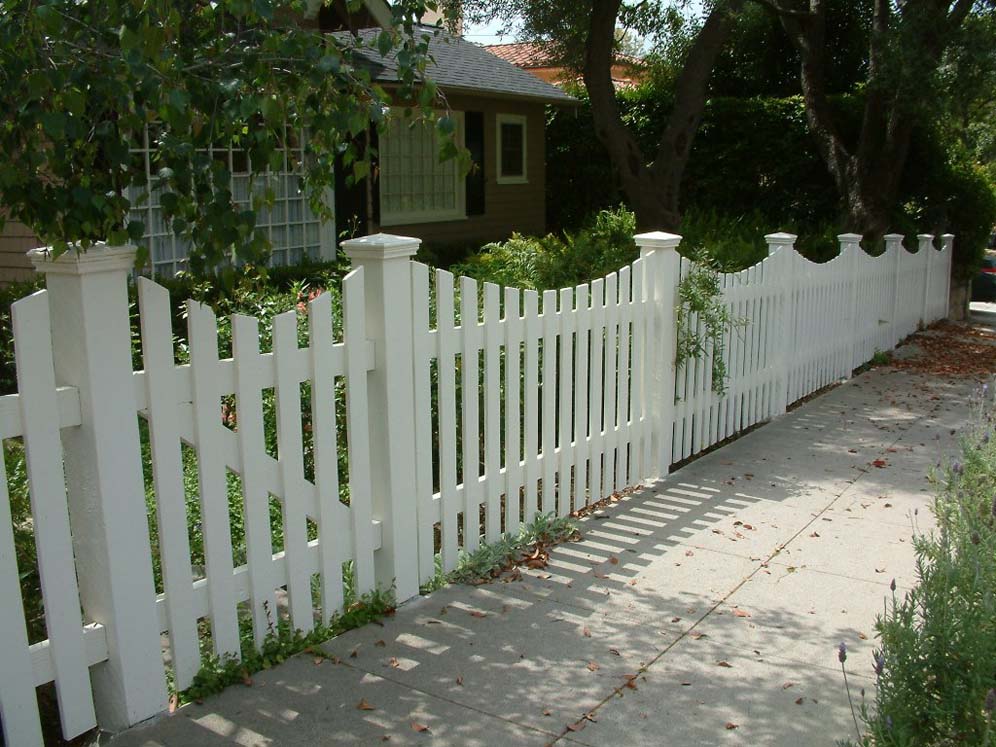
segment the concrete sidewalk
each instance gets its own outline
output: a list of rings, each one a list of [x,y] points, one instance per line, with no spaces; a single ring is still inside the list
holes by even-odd
[[[872,686],[873,625],[895,578],[900,593],[913,582],[912,526],[930,529],[928,470],[955,447],[954,431],[967,421],[972,382],[941,380],[891,369],[870,371],[697,461],[584,522],[584,540],[556,549],[548,569],[527,572],[520,581],[476,587],[451,587],[404,605],[393,618],[343,635],[325,645],[333,661],[302,655],[255,677],[252,687],[238,687],[111,741],[115,745],[515,745],[826,745],[855,734],[835,648],[846,641],[853,697]]]

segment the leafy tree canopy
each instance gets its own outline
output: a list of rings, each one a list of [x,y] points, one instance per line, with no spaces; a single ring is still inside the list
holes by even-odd
[[[275,199],[266,172],[283,168],[284,147],[306,133],[305,162],[296,164],[312,208],[326,220],[332,208],[321,200],[338,155],[359,179],[369,167],[354,143],[356,136],[385,119],[392,96],[354,62],[354,52],[363,42],[349,33],[325,34],[305,22],[307,0],[5,0],[0,6],[0,199],[7,214],[29,226],[58,253],[74,242],[85,248],[97,239],[119,244],[143,236],[143,223],[127,218],[131,205],[155,190],[174,231],[193,242],[192,271],[209,272],[230,257],[255,261],[266,258],[269,248],[264,232],[255,230],[257,211]],[[393,98],[407,103],[417,116],[430,117],[437,90],[423,76],[428,58],[428,36],[414,25],[434,0],[398,0],[392,6],[392,25],[369,43],[383,55],[396,54],[400,82]],[[249,206],[232,201],[228,160],[211,157],[209,148],[237,148],[254,173]],[[153,180],[147,184],[144,160],[134,152],[149,132]],[[436,122],[443,135],[453,132],[452,122],[444,116]],[[357,11],[360,0],[348,0],[347,9]]]

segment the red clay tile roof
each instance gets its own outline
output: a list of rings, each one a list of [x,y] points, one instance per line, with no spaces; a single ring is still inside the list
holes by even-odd
[[[557,65],[553,63],[546,45],[528,42],[490,45],[483,47],[489,52],[521,68],[529,68],[552,67]]]

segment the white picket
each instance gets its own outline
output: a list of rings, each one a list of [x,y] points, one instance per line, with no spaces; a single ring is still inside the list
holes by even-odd
[[[572,445],[572,422],[574,379],[573,371],[574,351],[573,335],[575,318],[573,292],[570,288],[560,290],[560,308],[558,314],[559,344],[559,362],[558,371],[559,393],[559,422],[558,427],[559,475],[557,485],[557,516],[565,516],[571,512],[572,508],[571,502],[572,470],[574,462],[574,451]]]
[[[520,290],[506,287],[505,292],[505,460],[505,532],[516,534],[520,526],[521,494],[523,483],[521,431],[522,397],[520,376],[521,366],[522,320],[520,314]]]
[[[15,347],[15,359],[28,479],[39,574],[45,609],[45,621],[53,663],[63,737],[71,739],[97,725],[83,640],[83,630],[64,475],[51,339],[48,291],[40,291],[13,304],[11,310]]]
[[[590,350],[590,366],[591,396],[589,402],[589,480],[588,503],[600,501],[604,496],[602,489],[602,473],[604,438],[602,424],[605,393],[603,387],[603,372],[605,329],[605,280],[596,278],[591,285]]]
[[[524,451],[525,471],[524,504],[523,513],[525,522],[530,522],[539,510],[538,499],[539,461],[539,359],[538,344],[540,337],[540,320],[538,312],[538,294],[532,290],[525,290],[524,295],[524,337],[525,343],[524,366],[524,400],[525,418]]]
[[[614,485],[614,491],[620,491],[629,485],[629,447],[630,425],[629,411],[630,403],[630,343],[631,331],[630,327],[632,291],[630,266],[619,269],[618,326],[618,350],[616,401],[615,407],[617,423],[616,446],[616,471]]]
[[[197,452],[197,462],[206,573],[210,606],[211,632],[216,656],[241,657],[233,578],[233,562],[225,463],[222,453],[218,359],[217,322],[210,308],[194,301],[187,301],[188,334],[191,358],[191,372],[193,403],[193,421]]]
[[[469,553],[479,548],[481,532],[480,509],[480,435],[479,406],[480,390],[479,375],[480,327],[478,317],[477,282],[470,278],[462,276],[460,286],[461,312],[461,413],[463,506],[463,531],[464,549]]]
[[[556,410],[557,388],[557,291],[547,289],[543,292],[542,317],[543,332],[542,343],[542,383],[541,392],[542,402],[541,425],[542,457],[542,488],[541,511],[545,514],[556,511]]]
[[[318,530],[320,563],[319,578],[321,597],[321,621],[327,625],[334,613],[341,610],[344,600],[342,565],[345,559],[342,549],[348,539],[339,495],[337,426],[333,353],[332,294],[324,291],[308,303],[309,347],[311,355],[311,426],[314,467],[314,480],[317,496],[318,514],[315,518]],[[362,337],[352,340],[357,347],[363,343]]]
[[[353,570],[357,595],[374,590],[376,583],[374,569],[374,542],[372,520],[371,463],[369,425],[368,418],[369,406],[367,381],[368,367],[364,346],[366,340],[364,271],[362,267],[351,271],[343,280],[343,319],[345,344],[347,441],[349,468],[348,480],[350,496],[349,515],[353,549]]]
[[[629,457],[629,484],[637,484],[648,476],[647,463],[644,459],[644,443],[646,439],[646,422],[644,417],[646,372],[642,362],[646,344],[645,333],[648,308],[644,298],[644,261],[641,257],[632,264],[632,292],[629,312],[631,343],[630,363],[632,375],[628,413],[629,421],[628,449]]]
[[[485,435],[484,446],[486,489],[486,519],[485,534],[487,542],[492,543],[498,540],[502,532],[501,517],[503,486],[500,477],[501,447],[501,434],[502,424],[500,414],[501,384],[501,371],[500,367],[502,334],[499,311],[500,288],[495,284],[486,282],[484,289],[485,377],[484,381],[485,415]]]
[[[603,385],[603,428],[604,432],[603,461],[603,497],[610,495],[614,490],[617,467],[617,444],[618,436],[617,413],[617,366],[619,350],[618,339],[618,274],[614,272],[609,274],[606,278],[604,364]]]
[[[441,526],[441,559],[444,573],[454,569],[458,561],[458,516],[460,509],[457,503],[456,412],[456,382],[455,375],[457,340],[454,317],[454,291],[452,274],[442,270],[436,270],[436,317],[438,349],[438,378],[437,397],[439,413],[439,443]]]
[[[146,278],[138,278],[143,359],[148,390],[148,420],[159,539],[159,550],[166,604],[169,638],[175,682],[178,689],[187,689],[201,665],[197,620],[193,606],[192,573],[181,447],[177,409],[176,380],[169,294],[165,289]]]
[[[0,673],[0,722],[3,728],[4,743],[10,745],[43,745],[43,739],[38,711],[34,677],[28,641],[12,524],[5,460],[0,457],[0,599],[5,600],[0,606],[0,654],[3,660],[3,667]]]
[[[576,343],[575,347],[574,384],[575,414],[573,435],[575,448],[574,467],[573,501],[575,509],[583,508],[587,504],[588,488],[588,409],[590,396],[588,382],[589,377],[590,323],[589,288],[587,284],[576,286],[575,292],[576,314]]]
[[[415,405],[416,467],[415,483],[417,500],[419,569],[419,577],[424,581],[432,578],[435,571],[434,530],[438,515],[434,499],[432,449],[433,441],[432,418],[430,308],[429,267],[420,263],[412,263],[413,335]]]
[[[267,633],[277,625],[276,584],[273,568],[269,499],[269,493],[266,488],[265,461],[266,452],[262,397],[263,382],[262,365],[259,348],[259,324],[256,318],[238,314],[232,316],[233,358],[236,364],[236,410],[243,502],[245,514],[245,534],[247,562],[250,584],[250,606],[253,623],[254,641],[257,647],[262,646]]]

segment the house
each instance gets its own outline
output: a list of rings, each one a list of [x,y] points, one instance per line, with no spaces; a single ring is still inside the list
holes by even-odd
[[[434,61],[427,70],[427,76],[438,84],[446,106],[457,121],[457,139],[468,148],[474,164],[469,174],[461,174],[455,161],[439,162],[435,129],[406,123],[400,108],[383,134],[372,133],[379,156],[371,177],[353,188],[337,183],[336,216],[352,216],[366,234],[379,231],[419,236],[428,244],[473,244],[505,238],[513,232],[541,233],[545,232],[545,106],[574,104],[576,100],[555,86],[541,80],[456,35],[440,30],[430,41],[429,52]],[[388,87],[397,83],[397,70],[391,58],[384,59],[371,49],[362,53],[374,80]],[[376,29],[359,32],[373,35]]]
[[[522,42],[491,45],[484,47],[487,51],[548,82],[558,86],[568,82],[576,82],[578,78],[577,74],[566,69],[554,56],[549,45],[538,42]],[[637,86],[644,79],[640,59],[628,55],[618,54],[611,70],[611,76],[616,89]]]
[[[292,163],[303,158],[305,133],[288,148],[285,170],[274,175],[276,204],[257,215],[257,226],[271,238],[273,264],[294,264],[309,259],[333,259],[338,238],[344,232],[359,234],[381,231],[417,235],[429,244],[470,245],[505,238],[513,232],[542,233],[545,228],[545,166],[544,145],[545,105],[573,105],[574,99],[558,89],[457,36],[426,25],[425,32],[434,35],[429,48],[435,61],[426,73],[439,87],[444,103],[458,124],[457,139],[469,149],[474,165],[469,174],[461,173],[455,161],[438,161],[438,142],[432,128],[410,127],[399,118],[392,121],[381,138],[372,130],[369,138],[380,154],[370,177],[349,185],[341,168],[326,198],[335,205],[335,224],[322,223],[310,209],[298,186]],[[343,0],[328,5],[311,0],[303,23],[329,33],[356,34],[369,39],[390,22],[390,7],[382,0],[366,0],[358,10],[349,12]],[[186,241],[175,236],[165,221],[156,194],[136,204],[132,213],[146,224],[145,236],[154,275],[171,275],[183,269],[190,248]],[[34,276],[25,254],[40,243],[23,224],[8,221],[0,238],[0,285]],[[234,200],[249,202],[251,176],[245,154],[229,148],[211,155],[228,159]],[[361,53],[355,65],[367,68],[375,80],[389,90],[397,81],[395,62],[371,49]],[[144,158],[150,177],[155,171],[148,135],[132,152]]]

